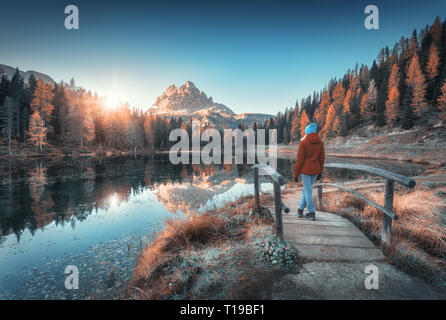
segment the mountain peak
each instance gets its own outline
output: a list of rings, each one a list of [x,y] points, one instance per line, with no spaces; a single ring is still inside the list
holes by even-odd
[[[185,84],[177,88],[174,84],[170,85],[161,96],[158,97],[153,105],[158,107],[159,112],[180,114],[187,115],[200,111],[212,110],[232,116],[236,114],[229,108],[221,104],[215,103],[212,98],[207,96],[204,92],[199,90],[192,81],[187,80]]]
[[[196,87],[192,81],[187,80],[185,84],[185,85],[188,89],[190,87],[192,88],[196,88]]]
[[[250,124],[255,121],[265,122],[271,116],[262,114],[245,114],[238,116],[228,107],[222,104],[214,102],[212,97],[208,97],[205,93],[197,88],[193,82],[188,80],[185,84],[179,87],[173,84],[168,87],[161,96],[158,97],[153,105],[158,108],[152,108],[155,113],[171,116],[181,117],[184,119],[193,118],[213,123],[218,127],[236,127],[241,123],[245,123]]]
[[[36,79],[40,79],[44,81],[45,83],[49,83],[54,84],[55,82],[51,77],[45,74],[35,71],[31,70],[24,72],[26,71],[19,70],[19,73],[26,83],[31,75],[33,75]],[[7,65],[1,64],[0,65],[0,75],[5,74],[9,78],[7,79],[11,79],[16,71],[16,68]]]

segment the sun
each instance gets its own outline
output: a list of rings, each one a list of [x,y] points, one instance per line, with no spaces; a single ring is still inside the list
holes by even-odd
[[[117,95],[109,94],[105,96],[104,101],[105,106],[109,109],[116,109],[122,105],[122,102]]]

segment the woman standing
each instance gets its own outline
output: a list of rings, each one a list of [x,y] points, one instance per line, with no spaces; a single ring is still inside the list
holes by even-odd
[[[306,216],[313,221],[315,221],[315,208],[312,193],[312,186],[316,180],[320,180],[324,165],[325,157],[324,145],[316,132],[317,127],[317,123],[310,123],[305,129],[305,136],[302,138],[298,148],[297,161],[294,170],[294,180],[299,182],[299,175],[302,180],[303,186],[303,190],[298,209],[298,217],[302,218],[305,207],[307,207],[309,212]]]

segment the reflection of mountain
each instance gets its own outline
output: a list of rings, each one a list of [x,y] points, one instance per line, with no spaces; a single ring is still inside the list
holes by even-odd
[[[158,201],[164,204],[169,211],[173,213],[180,211],[186,213],[194,212],[204,205],[215,196],[223,193],[230,189],[237,183],[246,183],[246,180],[241,178],[229,179],[220,180],[220,183],[217,183],[216,179],[211,179],[212,181],[197,181],[182,183],[169,183],[165,185],[159,185],[152,190]]]
[[[239,165],[172,165],[167,157],[159,157],[155,159],[140,157],[136,159],[131,157],[73,160],[68,159],[56,160],[47,159],[14,164],[10,166],[8,162],[0,162],[0,243],[4,235],[14,233],[19,238],[24,229],[28,229],[31,233],[51,223],[62,224],[71,224],[74,228],[76,223],[84,220],[98,209],[107,209],[110,205],[109,199],[113,196],[114,201],[118,203],[125,201],[147,188],[152,190],[158,199],[172,212],[179,210],[189,212],[197,209],[218,194],[225,192],[235,185],[238,181],[244,183],[243,177],[248,175],[249,166]],[[9,177],[13,178],[9,184]]]

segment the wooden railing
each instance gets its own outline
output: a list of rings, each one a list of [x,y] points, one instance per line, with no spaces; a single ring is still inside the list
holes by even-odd
[[[258,213],[260,213],[260,195],[259,174],[259,170],[262,170],[262,174],[268,176],[273,182],[273,192],[275,208],[275,214],[276,230],[280,240],[283,242],[284,237],[283,234],[282,211],[283,210],[287,213],[289,212],[289,208],[282,202],[281,197],[281,186],[286,184],[286,179],[275,170],[271,167],[265,164],[257,164],[250,167],[254,171],[254,182],[255,206],[254,210]]]
[[[328,186],[335,187],[350,193],[354,196],[364,201],[369,205],[376,208],[383,213],[382,224],[383,224],[381,238],[384,245],[390,244],[391,236],[391,231],[392,221],[398,219],[398,217],[393,211],[394,185],[395,182],[407,187],[412,188],[417,184],[413,179],[385,170],[365,165],[360,165],[336,163],[327,163],[324,168],[332,168],[353,170],[365,172],[379,176],[380,176],[386,179],[384,202],[384,207],[367,198],[367,197],[354,190],[339,184],[333,183],[319,183],[313,186],[317,188],[317,207],[319,210],[323,210],[322,198],[323,190],[323,186]]]
[[[365,165],[360,165],[336,163],[328,163],[323,167],[328,168],[346,169],[365,172],[386,178],[384,206],[382,206],[369,199],[355,190],[348,188],[343,185],[334,183],[319,183],[314,185],[317,189],[317,208],[322,211],[323,207],[322,202],[323,186],[335,187],[350,193],[354,196],[364,201],[369,205],[376,208],[383,213],[382,242],[385,245],[390,244],[392,220],[397,220],[398,216],[393,211],[394,185],[395,182],[407,187],[412,188],[417,184],[414,180],[396,173],[381,169]],[[273,182],[273,191],[275,210],[276,231],[281,241],[283,241],[283,234],[282,211],[289,212],[289,208],[281,201],[281,186],[286,184],[286,179],[271,167],[265,164],[256,164],[251,167],[254,173],[254,183],[255,205],[254,209],[258,214],[260,211],[260,197],[259,170],[262,170],[262,174],[268,176]]]

